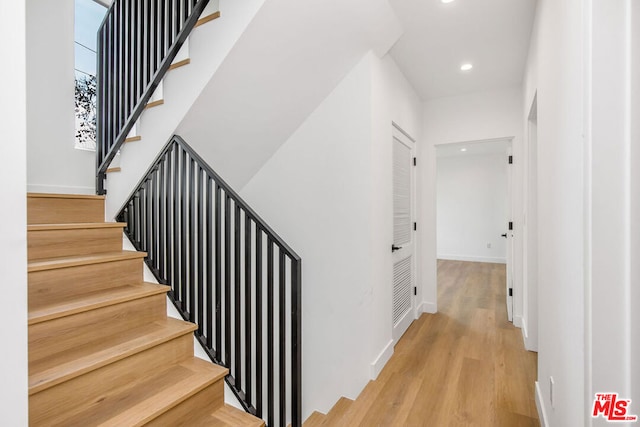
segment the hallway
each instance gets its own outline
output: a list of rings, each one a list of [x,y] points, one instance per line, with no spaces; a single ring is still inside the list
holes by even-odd
[[[525,351],[520,330],[507,321],[505,302],[505,265],[493,264],[438,260],[439,314],[424,314],[411,326],[395,348],[395,353],[376,381],[370,382],[356,401],[347,408],[339,421],[322,425],[369,426],[493,426],[516,427],[539,425],[534,397],[534,383],[536,376],[537,354]]]

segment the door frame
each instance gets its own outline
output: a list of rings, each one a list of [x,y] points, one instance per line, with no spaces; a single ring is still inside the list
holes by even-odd
[[[507,203],[510,208],[509,214],[510,216],[505,224],[505,229],[514,245],[513,258],[510,260],[513,265],[514,276],[512,282],[513,289],[512,308],[512,313],[515,314],[515,302],[518,297],[518,292],[521,292],[521,283],[515,270],[516,264],[517,252],[515,248],[517,228],[515,223],[517,208],[516,199],[513,193],[508,195]],[[508,155],[506,152],[505,161],[509,161],[506,156],[511,155],[517,151],[514,146],[515,142],[515,136],[506,136],[502,137],[472,140],[455,141],[433,145],[433,171],[434,177],[437,177],[438,166],[437,157],[437,148],[452,145],[467,145],[503,141],[508,142]],[[438,304],[438,295],[439,284],[437,278],[437,263],[438,259],[437,248],[437,215],[434,211],[433,223],[433,232],[435,243],[434,261],[435,263],[435,304],[436,308]],[[511,175],[513,191],[519,188],[520,183],[513,167],[509,167],[506,172]],[[437,212],[437,202],[438,198],[437,189],[437,184],[434,180],[434,188],[433,209]],[[508,221],[514,222],[513,230],[508,231]],[[509,283],[508,278],[505,277],[505,284],[508,289]],[[506,263],[506,272],[510,266]],[[507,309],[507,303],[505,300],[505,309]],[[515,166],[515,159],[513,165],[507,166]],[[507,262],[509,262],[509,257],[507,256]]]
[[[525,145],[524,149],[526,158],[524,165],[524,210],[525,214],[523,224],[523,281],[522,285],[523,301],[523,320],[522,331],[525,348],[531,351],[538,351],[538,218],[537,205],[538,201],[537,192],[538,185],[537,148],[537,90],[530,105],[526,126],[527,124]]]

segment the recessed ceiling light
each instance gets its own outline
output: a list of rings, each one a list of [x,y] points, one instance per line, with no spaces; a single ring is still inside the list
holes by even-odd
[[[453,2],[455,0],[441,0],[441,2],[446,4],[449,3]]]
[[[468,71],[472,69],[473,67],[474,66],[470,63],[466,63],[462,65],[461,65],[460,69],[463,71]]]
[[[460,151],[462,152],[466,152],[467,150],[467,148],[461,148]]]

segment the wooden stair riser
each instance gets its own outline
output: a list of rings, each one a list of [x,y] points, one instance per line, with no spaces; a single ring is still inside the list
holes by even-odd
[[[53,230],[28,230],[28,260],[30,261],[58,257],[65,257],[103,253],[113,252],[122,250],[122,242],[123,236],[121,227],[106,227],[102,228],[61,229]]]
[[[104,338],[133,328],[139,325],[166,318],[166,298],[165,294],[159,294],[68,316],[44,322],[29,326],[29,362],[36,361],[78,346],[88,345]]]
[[[30,422],[34,425],[54,425],[60,419],[69,417],[87,406],[95,405],[107,396],[130,386],[140,379],[148,375],[154,374],[172,364],[177,363],[193,355],[193,339],[190,333],[156,346],[67,381],[30,396],[29,403]]]
[[[125,285],[133,285],[142,283],[143,277],[143,264],[141,259],[127,259],[117,261],[38,271],[28,272],[28,301],[30,307],[38,306],[45,302],[57,301],[84,294]]]
[[[193,425],[193,421],[196,420],[206,414],[211,413],[224,405],[224,385],[222,379],[194,395],[148,423],[146,427],[156,427],[175,426],[182,425],[186,426]]]
[[[105,218],[104,198],[75,198],[36,196],[38,195],[29,195],[27,198],[27,224],[50,224],[73,223],[83,223],[102,222]]]

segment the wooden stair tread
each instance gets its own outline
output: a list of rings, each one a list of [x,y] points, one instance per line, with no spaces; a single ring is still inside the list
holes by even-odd
[[[122,250],[124,251],[109,252],[80,256],[74,256],[55,258],[41,259],[28,262],[28,272],[32,272],[53,269],[101,263],[130,259],[143,258],[148,255],[144,252]]]
[[[102,200],[106,199],[104,195],[91,195],[73,194],[51,193],[27,193],[27,197],[32,198],[50,198],[73,199],[85,199]]]
[[[323,424],[325,426],[330,426],[335,425],[342,420],[347,412],[354,402],[354,401],[345,397],[341,397],[331,409],[327,414],[325,420]]]
[[[307,419],[303,424],[304,427],[318,427],[323,426],[324,422],[326,419],[326,415],[317,411],[314,411]]]
[[[194,324],[171,318],[167,318],[144,325],[105,339],[97,343],[91,343],[39,360],[32,361],[29,366],[29,394],[31,395],[65,381],[127,357],[185,334],[192,332],[198,327]]]
[[[127,285],[108,289],[104,289],[84,294],[80,294],[72,297],[67,297],[60,301],[49,299],[45,301],[40,305],[30,307],[28,324],[31,325],[49,320],[96,309],[102,307],[161,293],[165,293],[169,290],[168,286],[154,284],[152,283],[142,283],[138,285]]]
[[[108,392],[98,400],[87,405],[65,419],[57,420],[52,425],[69,426],[83,426],[90,425],[111,426],[138,426],[146,423],[191,397],[208,386],[222,380],[228,372],[226,369],[195,357],[191,357],[179,363],[170,366],[150,376],[145,377],[119,390]]]
[[[211,413],[204,415],[198,419],[194,420],[189,423],[189,427],[235,427],[239,426],[254,427],[261,427],[265,425],[263,420],[230,405],[226,404]]]
[[[49,224],[31,224],[27,226],[27,231],[63,230],[86,229],[109,228],[124,228],[126,225],[126,223],[114,222],[102,222],[100,223],[71,223]]]

